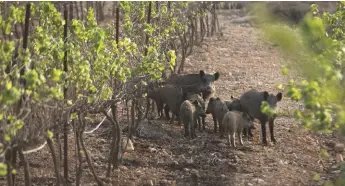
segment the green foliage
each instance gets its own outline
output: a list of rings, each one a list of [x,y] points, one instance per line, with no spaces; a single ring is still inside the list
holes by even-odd
[[[25,125],[26,118],[14,111],[23,96],[28,96],[31,104],[43,105],[53,103],[64,103],[64,106],[71,106],[80,101],[86,101],[90,103],[96,103],[110,99],[115,94],[120,92],[123,84],[135,77],[143,77],[142,84],[147,85],[146,81],[160,79],[164,70],[173,69],[176,63],[177,51],[169,49],[171,41],[179,39],[186,30],[188,23],[188,17],[198,17],[205,16],[193,2],[171,2],[171,7],[168,11],[167,2],[159,2],[160,12],[156,12],[155,3],[152,3],[151,22],[147,24],[147,14],[148,2],[134,2],[124,1],[119,2],[121,11],[121,36],[117,44],[115,40],[115,27],[103,28],[97,25],[93,8],[87,10],[86,20],[71,20],[68,26],[67,43],[66,45],[63,38],[65,21],[60,13],[51,2],[31,3],[31,21],[35,20],[35,27],[30,31],[28,47],[25,51],[19,47],[15,66],[12,59],[16,46],[21,46],[22,40],[9,41],[0,39],[0,117],[2,126],[5,126],[3,150],[12,144],[16,136]],[[5,17],[0,16],[0,27],[6,35],[10,35],[16,23],[24,23],[25,17],[25,6],[11,5]],[[64,99],[63,92],[65,88],[72,89],[77,96]],[[7,175],[7,164],[0,164],[0,175]],[[63,61],[67,51],[67,61],[68,71],[64,72]],[[53,133],[45,128],[47,138],[53,138]],[[77,117],[76,113],[71,113],[71,120]],[[20,74],[20,70],[25,70],[24,75]],[[26,83],[25,86],[21,83],[24,79]],[[114,80],[118,83],[115,87]],[[147,43],[144,39],[148,37]]]
[[[326,34],[325,25],[324,20],[329,20],[332,16],[325,12],[322,17],[314,16],[307,14],[302,22],[296,30],[294,30],[282,24],[267,24],[262,25],[262,29],[268,38],[280,46],[293,63],[288,64],[293,68],[298,66],[300,71],[304,79],[300,81],[291,80],[286,87],[287,96],[294,100],[303,102],[305,107],[305,111],[297,111],[296,116],[301,119],[303,124],[307,127],[317,131],[328,131],[341,128],[345,128],[345,121],[339,118],[343,118],[343,111],[344,91],[338,91],[343,89],[343,77],[341,69],[339,66],[343,66],[344,62],[343,57],[344,53],[343,48],[343,44],[340,40],[336,40]],[[319,11],[313,4],[312,10],[316,16]],[[288,68],[284,67],[282,71],[284,75],[288,74]],[[268,18],[266,21],[270,21]]]
[[[320,157],[323,158],[328,158],[329,156],[328,152],[326,151],[328,150],[322,149],[320,151]]]
[[[345,132],[345,111],[344,104],[345,98],[344,83],[345,55],[344,34],[345,2],[340,2],[335,13],[324,12],[323,14],[319,13],[317,6],[313,4],[310,11],[295,30],[283,24],[275,22],[273,16],[269,14],[266,8],[259,3],[255,8],[264,23],[260,25],[265,36],[280,47],[289,62],[282,70],[282,75],[289,75],[290,71],[299,72],[302,79],[291,79],[285,88],[287,96],[293,100],[302,102],[304,106],[304,110],[295,110],[295,117],[300,120],[305,127],[314,131],[323,132],[340,131],[344,136]],[[334,185],[344,185],[344,175]],[[321,150],[320,156],[328,156],[327,151]],[[314,179],[320,178],[315,175]]]
[[[263,113],[267,114],[268,117],[273,117],[275,114],[275,110],[271,108],[270,107],[268,102],[267,101],[263,101],[261,104],[261,107],[260,108]]]
[[[318,181],[320,180],[320,174],[319,174],[315,172],[313,172],[314,176],[313,175],[313,180]]]
[[[0,176],[6,176],[7,174],[7,165],[6,164],[1,162],[0,165]]]
[[[47,130],[47,136],[49,139],[53,139],[54,135],[53,132],[52,132],[49,130]]]

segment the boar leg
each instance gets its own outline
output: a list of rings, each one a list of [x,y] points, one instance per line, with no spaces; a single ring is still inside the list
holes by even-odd
[[[242,133],[243,132],[240,132],[236,135],[238,135],[238,138],[241,145],[243,146]]]
[[[275,145],[276,141],[274,137],[274,119],[270,119],[269,122],[269,127],[271,138],[271,140]]]
[[[245,136],[248,136],[248,131],[247,133],[248,128],[243,128],[242,134]]]
[[[176,114],[172,113],[172,118],[170,119],[170,123],[172,123],[173,124],[175,120],[175,115]]]
[[[251,129],[256,129],[255,124],[254,126],[254,122],[255,118],[254,117],[250,115],[250,119],[253,121],[253,125],[252,125]]]
[[[170,109],[167,104],[166,104],[164,108],[165,114],[167,119],[169,120],[170,118],[169,113]]]
[[[215,115],[213,113],[212,116],[214,123],[214,133],[218,132],[217,131],[217,119]]]
[[[201,118],[199,115],[197,118],[197,122],[195,122],[195,126],[199,128],[198,129],[201,133]]]
[[[234,148],[236,148],[235,141],[235,133],[234,133],[230,135],[231,139],[231,143]]]
[[[232,142],[230,134],[228,134],[227,137],[227,139],[229,147],[231,147],[231,142]]]
[[[262,139],[262,143],[265,145],[267,145],[266,132],[266,121],[268,120],[262,120],[260,121],[261,125]]]
[[[182,123],[184,124],[184,128],[185,132],[184,136],[187,137],[189,136],[189,123],[185,121]]]
[[[191,123],[191,137],[192,135],[191,139],[195,138],[196,137],[195,130],[195,126],[197,121],[194,119]]]
[[[179,125],[181,125],[181,120],[179,115],[177,115],[178,126]]]
[[[162,119],[163,115],[163,102],[161,101],[157,101],[156,104],[157,109],[158,113],[159,119]]]
[[[248,128],[244,128],[243,131],[243,135],[248,137],[248,139],[252,138],[254,135],[252,133],[252,129],[254,128],[250,127],[246,127]]]
[[[220,135],[221,140],[223,137],[224,139],[224,133],[225,129],[222,123],[222,120],[218,120],[219,129]]]
[[[251,137],[255,136],[252,134],[252,129],[254,129],[254,127],[249,127],[247,128],[248,132],[248,136]]]

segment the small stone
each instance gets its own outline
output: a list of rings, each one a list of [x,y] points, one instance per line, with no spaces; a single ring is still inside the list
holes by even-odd
[[[176,161],[171,162],[175,165],[179,165],[180,164]]]
[[[151,153],[154,153],[158,151],[154,148],[150,147],[148,148]]]
[[[193,164],[194,162],[192,158],[186,160],[187,164]]]
[[[107,158],[105,156],[101,155],[99,157],[100,160],[107,160]]]
[[[290,162],[281,160],[278,162],[282,165],[286,165]]]
[[[337,153],[339,154],[336,155],[336,159],[338,163],[341,162],[345,161],[343,159],[343,158],[342,154]]]
[[[219,143],[217,146],[219,147],[226,148],[228,146],[224,143]]]
[[[199,171],[195,169],[192,169],[191,172],[194,173],[199,173]]]
[[[154,185],[152,180],[147,180],[147,181],[146,185],[153,186]]]
[[[331,172],[333,174],[338,174],[342,171],[340,170],[336,170]]]
[[[126,152],[130,152],[134,151],[134,147],[132,142],[129,138],[128,143],[127,145],[127,137],[123,137],[125,138],[122,138],[121,142],[122,150]],[[124,149],[125,148],[127,149]]]
[[[240,157],[245,157],[247,155],[245,153],[241,151],[237,151],[236,154]]]
[[[283,160],[281,160],[278,162],[282,165],[284,165],[284,164]]]
[[[199,178],[200,177],[199,172],[198,170],[194,169],[191,170],[192,175],[193,175]]]
[[[119,166],[119,169],[122,170],[128,170],[128,168],[127,167],[122,165],[123,166]]]
[[[166,184],[168,181],[165,179],[164,178],[161,182],[162,184]]]
[[[168,156],[169,154],[165,149],[161,149],[163,150],[161,151],[163,155],[164,155]]]
[[[340,143],[339,143],[334,146],[334,150],[339,153],[342,153],[343,152],[345,147],[344,144]]]
[[[264,182],[264,180],[260,178],[255,178],[254,177],[253,182],[259,184],[263,184]]]
[[[233,160],[236,164],[237,163],[241,161],[241,160],[236,154]]]
[[[253,184],[251,183],[247,183],[246,186],[253,186]]]
[[[191,171],[190,170],[189,168],[184,168],[183,170],[187,172]]]
[[[219,175],[222,177],[220,178],[225,178],[227,177],[223,174]]]

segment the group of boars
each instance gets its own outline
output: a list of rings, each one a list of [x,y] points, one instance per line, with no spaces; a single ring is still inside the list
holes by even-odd
[[[202,70],[197,74],[173,74],[166,80],[164,85],[149,91],[147,97],[151,99],[155,102],[157,109],[159,118],[163,118],[163,108],[167,119],[173,122],[177,118],[179,125],[183,121],[184,129],[184,136],[191,139],[197,137],[194,129],[198,128],[200,132],[205,130],[205,122],[206,114],[211,114],[214,122],[214,134],[219,131],[221,139],[226,137],[230,147],[236,147],[235,142],[235,133],[237,136],[240,144],[243,146],[242,135],[249,137],[253,137],[251,130],[255,128],[253,121],[256,119],[260,121],[261,125],[262,139],[262,144],[267,145],[266,132],[266,123],[268,122],[272,142],[276,143],[273,131],[275,116],[270,117],[261,111],[261,103],[266,100],[272,110],[282,98],[282,93],[273,94],[266,91],[261,91],[253,89],[246,91],[238,98],[231,96],[231,100],[223,100],[218,97],[214,97],[216,91],[214,82],[220,79],[220,75],[219,71],[213,74],[207,74]],[[169,112],[173,113],[170,120]],[[208,103],[206,108],[207,101]]]

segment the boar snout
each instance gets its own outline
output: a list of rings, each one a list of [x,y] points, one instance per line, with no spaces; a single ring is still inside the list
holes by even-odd
[[[215,91],[214,88],[210,87],[211,86],[206,86],[208,87],[203,88],[201,92],[202,92],[203,98],[204,99],[208,98],[211,94],[212,95],[213,92]]]
[[[210,93],[214,92],[214,88],[210,86],[207,86],[205,89],[205,93]]]

